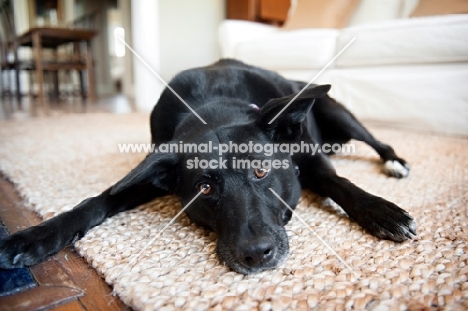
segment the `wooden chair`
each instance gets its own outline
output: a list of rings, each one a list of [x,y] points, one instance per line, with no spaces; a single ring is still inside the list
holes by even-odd
[[[10,77],[11,79],[11,73],[13,69],[13,65],[8,60],[7,50],[6,45],[6,39],[4,39],[4,35],[1,26],[0,29],[0,97],[2,98],[6,96],[12,95]],[[1,20],[1,15],[0,18]]]
[[[13,95],[12,86],[9,82],[12,71],[14,74],[16,85],[16,93],[19,99],[20,95],[20,90],[19,71],[21,67],[28,67],[18,61],[15,30],[14,25],[12,4],[11,1],[5,0],[0,0],[0,66],[2,74],[1,77],[2,82],[4,82],[4,74],[6,73],[7,76],[6,81],[8,85],[6,89],[2,89],[3,96],[4,94]]]
[[[73,28],[88,29],[96,29],[96,22],[100,12],[99,10],[95,10],[91,12],[84,14],[77,18],[67,24],[67,27]],[[77,55],[82,55],[81,50],[86,49],[81,43],[73,43],[73,53]],[[85,94],[84,84],[84,78],[83,71],[78,71],[79,80],[80,82],[81,94]],[[66,72],[69,76],[70,71]]]
[[[32,44],[25,44],[22,40],[25,35],[17,36],[15,29],[12,0],[0,0],[0,27],[2,30],[2,41],[3,51],[2,55],[6,55],[6,61],[4,65],[5,71],[13,70],[16,83],[16,94],[19,100],[22,95],[20,81],[20,72],[25,70],[34,72],[37,68],[41,68],[44,74],[36,75],[36,83],[40,85],[40,89],[43,90],[47,80],[46,75],[50,76],[53,88],[50,94],[55,97],[59,97],[59,71],[64,71],[68,76],[73,71],[77,71],[79,75],[80,91],[82,98],[86,97],[83,75],[82,72],[87,69],[87,61],[83,56],[82,49],[79,43],[73,43],[70,47],[64,46],[55,42],[43,42],[39,52],[41,56],[39,63],[29,59],[22,59],[19,55],[19,49],[29,48],[32,52]],[[91,16],[86,16],[78,21],[84,20],[89,23],[89,19],[95,17],[94,12]],[[54,31],[53,27],[47,30]],[[41,90],[40,95],[44,95]]]

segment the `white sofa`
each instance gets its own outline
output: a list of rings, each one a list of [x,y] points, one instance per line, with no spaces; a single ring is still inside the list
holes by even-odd
[[[428,131],[468,135],[468,14],[408,18],[411,8],[399,6],[399,11],[385,6],[396,1],[368,1],[364,0],[354,13],[347,28],[339,29],[327,29],[319,28],[287,30],[272,26],[248,21],[226,20],[220,26],[219,33],[222,56],[238,59],[250,64],[274,70],[288,78],[309,82],[339,51],[355,37],[355,41],[313,83],[332,83],[331,95],[347,107],[358,117]]]

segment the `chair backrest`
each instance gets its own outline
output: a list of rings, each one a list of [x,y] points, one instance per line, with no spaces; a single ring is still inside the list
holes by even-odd
[[[5,62],[6,64],[7,58],[7,53],[6,46],[2,31],[0,26],[0,70],[2,70],[4,65]],[[0,78],[1,80],[1,76]]]
[[[14,20],[13,6],[11,0],[0,0],[0,30],[2,34],[2,41],[8,43],[14,42],[16,38],[16,34]]]
[[[14,22],[13,5],[11,0],[0,0],[0,59],[2,66],[9,62],[9,56],[13,58],[14,50],[14,44],[16,37],[15,27]],[[14,60],[11,58],[10,62]]]
[[[75,19],[68,24],[69,27],[76,28],[94,29],[96,26],[96,21],[100,11],[96,10],[89,13],[83,15]]]

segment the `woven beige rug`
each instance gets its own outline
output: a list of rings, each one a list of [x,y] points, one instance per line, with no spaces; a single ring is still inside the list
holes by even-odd
[[[215,235],[190,223],[184,214],[167,228],[127,271],[121,271],[170,220],[182,208],[176,197],[165,197],[132,211],[119,214],[90,231],[76,246],[80,254],[114,286],[114,292],[132,308],[140,310],[166,309],[203,310],[305,310],[309,309],[428,310],[435,309],[468,310],[468,139],[424,134],[374,126],[370,129],[377,137],[393,146],[412,166],[410,177],[403,180],[390,179],[381,173],[377,155],[365,144],[356,144],[357,154],[332,157],[339,173],[370,192],[389,199],[410,212],[419,225],[416,239],[401,244],[380,240],[366,233],[331,202],[305,191],[296,212],[354,269],[349,270],[323,246],[310,230],[294,217],[287,227],[290,243],[290,254],[286,262],[277,269],[250,276],[244,276],[233,272],[219,262],[215,253]],[[85,198],[99,193],[122,177],[143,158],[145,154],[119,154],[117,143],[150,142],[148,114],[115,115],[99,114],[61,116],[20,121],[0,122],[0,170],[15,183],[27,206],[41,214],[46,219],[71,208]]]

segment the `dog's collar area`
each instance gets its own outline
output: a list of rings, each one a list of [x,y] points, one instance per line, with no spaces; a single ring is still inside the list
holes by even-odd
[[[297,177],[300,175],[300,170],[299,166],[295,164],[294,166],[296,178]],[[292,158],[290,155],[289,158],[290,163],[293,163]]]
[[[260,108],[255,104],[249,104],[249,108],[250,107],[256,110],[260,110]]]

